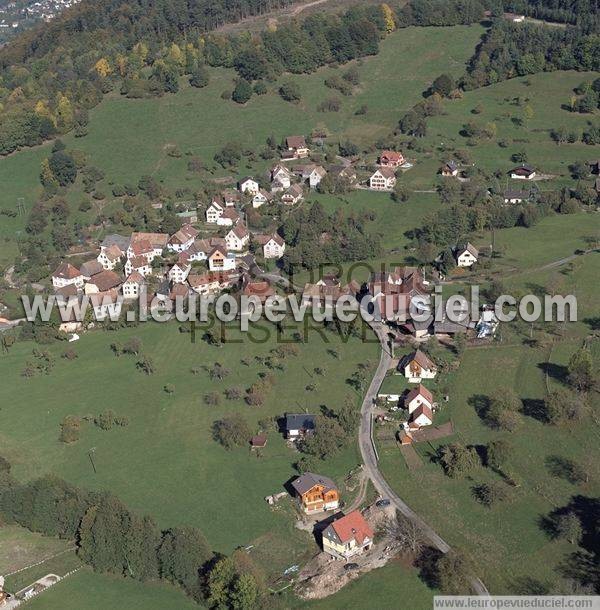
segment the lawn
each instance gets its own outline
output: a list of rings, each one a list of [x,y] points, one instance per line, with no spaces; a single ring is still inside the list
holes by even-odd
[[[457,432],[456,439],[466,444],[484,445],[491,440],[504,437],[514,446],[510,461],[510,471],[520,483],[507,502],[488,509],[476,503],[472,495],[472,486],[500,478],[483,466],[466,478],[455,480],[444,475],[440,466],[431,461],[432,454],[442,442],[416,446],[425,464],[419,471],[408,472],[396,446],[381,446],[381,467],[387,479],[409,505],[423,516],[449,543],[465,550],[475,559],[480,575],[492,593],[519,593],[527,577],[547,583],[556,578],[553,570],[572,547],[567,543],[551,541],[539,526],[539,520],[554,508],[568,503],[570,497],[579,493],[592,496],[600,492],[600,480],[597,467],[591,467],[589,482],[577,487],[550,474],[545,463],[550,456],[557,455],[591,464],[596,459],[600,429],[591,422],[570,427],[553,427],[538,421],[533,414],[524,416],[523,427],[511,434],[495,432],[486,426],[477,414],[473,401],[477,395],[488,395],[495,390],[505,387],[513,387],[528,406],[545,395],[545,382],[542,367],[549,355],[548,349],[496,344],[483,348],[467,349],[458,371],[450,375],[449,403],[445,407],[453,421]],[[562,344],[552,353],[551,363],[564,366],[580,341],[570,341]],[[550,387],[561,382],[549,379]]]

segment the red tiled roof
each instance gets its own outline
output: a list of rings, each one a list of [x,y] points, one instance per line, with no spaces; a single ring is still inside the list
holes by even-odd
[[[56,270],[53,274],[53,277],[65,279],[74,279],[81,276],[81,272],[71,264],[65,261],[63,261]]]
[[[433,404],[433,396],[431,392],[420,383],[418,386],[410,391],[406,397],[407,404],[419,396],[420,396],[427,400],[431,404]]]
[[[374,533],[370,526],[359,511],[355,510],[347,515],[333,522],[332,526],[340,540],[343,544],[353,539],[355,539],[358,544],[362,544],[367,537],[373,540]]]

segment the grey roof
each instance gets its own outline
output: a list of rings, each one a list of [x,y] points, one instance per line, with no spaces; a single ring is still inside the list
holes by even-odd
[[[315,430],[315,416],[308,414],[285,414],[285,431],[294,430]]]
[[[504,199],[527,199],[530,194],[528,190],[507,189],[504,193]]]
[[[106,236],[102,242],[101,245],[105,247],[109,247],[112,245],[117,245],[123,252],[127,251],[130,244],[130,237],[126,237],[118,234],[112,234]]]
[[[298,494],[302,495],[311,489],[316,485],[323,485],[326,491],[338,488],[331,479],[327,477],[309,472],[306,472],[292,482],[292,486]]]

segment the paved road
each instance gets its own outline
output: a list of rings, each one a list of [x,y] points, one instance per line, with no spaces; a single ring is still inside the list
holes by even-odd
[[[379,364],[372,381],[366,393],[361,410],[361,420],[359,432],[359,445],[366,472],[380,495],[390,500],[395,507],[405,516],[418,526],[428,540],[438,549],[445,554],[451,547],[416,513],[393,491],[378,468],[378,458],[372,442],[372,411],[378,391],[390,366],[392,358],[388,345],[385,327],[379,322],[373,322],[371,326],[381,342],[382,347]],[[477,595],[487,596],[489,593],[482,581],[474,576],[470,582]]]

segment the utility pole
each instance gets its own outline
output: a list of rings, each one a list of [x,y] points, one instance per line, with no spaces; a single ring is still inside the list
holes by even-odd
[[[97,472],[95,464],[93,459],[93,455],[95,452],[96,448],[94,447],[88,451],[88,456],[92,465],[95,475]]]

